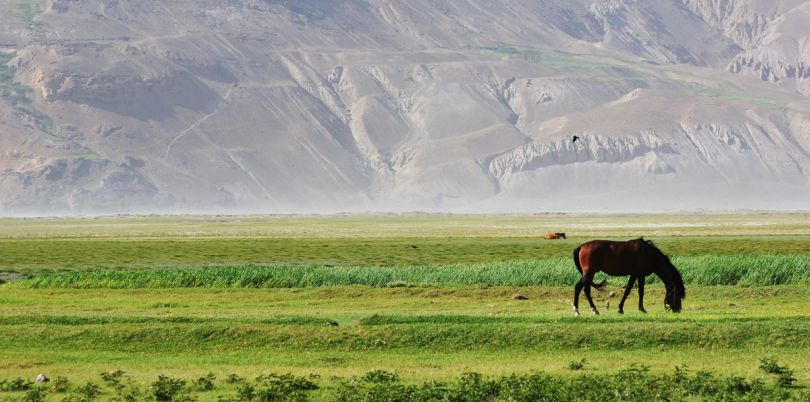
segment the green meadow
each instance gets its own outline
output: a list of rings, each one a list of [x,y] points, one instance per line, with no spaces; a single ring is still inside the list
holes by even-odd
[[[557,400],[564,399],[680,400],[807,399],[810,378],[810,214],[742,214],[626,215],[513,215],[493,216],[413,215],[116,217],[0,219],[0,333],[0,400]],[[648,314],[639,313],[637,292],[631,293],[622,316],[616,313],[625,278],[610,278],[607,291],[593,293],[602,314],[573,317],[570,305],[577,276],[570,253],[580,243],[595,238],[628,239],[642,236],[653,240],[681,270],[688,290],[682,314],[664,312],[662,284],[652,280],[644,297]],[[543,241],[542,233],[566,231],[567,240]],[[39,372],[52,378],[44,386],[31,382]]]

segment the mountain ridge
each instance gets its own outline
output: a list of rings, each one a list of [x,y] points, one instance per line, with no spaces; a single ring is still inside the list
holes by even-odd
[[[301,212],[404,210],[495,212],[551,210],[806,209],[810,185],[810,79],[809,35],[797,27],[810,20],[810,3],[796,0],[516,1],[276,1],[242,0],[225,3],[200,0],[130,2],[53,0],[2,4],[5,26],[0,35],[4,55],[0,107],[0,213]]]

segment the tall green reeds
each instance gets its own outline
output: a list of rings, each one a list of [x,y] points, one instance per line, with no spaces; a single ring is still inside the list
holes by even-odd
[[[255,265],[166,268],[144,271],[119,271],[103,270],[87,272],[56,273],[42,274],[29,279],[9,283],[3,286],[31,288],[182,288],[197,287],[220,288],[290,288],[344,285],[362,285],[376,287],[417,286],[566,286],[575,284],[580,276],[570,259],[543,259],[539,260],[442,265],[438,266],[398,266],[390,267],[291,265]],[[698,285],[732,285],[755,286],[810,283],[810,255],[799,254],[779,255],[738,256],[713,255],[675,257],[671,260],[679,268],[686,283]],[[621,285],[624,279],[613,279]]]

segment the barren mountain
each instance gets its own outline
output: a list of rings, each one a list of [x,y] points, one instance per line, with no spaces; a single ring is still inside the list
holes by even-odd
[[[17,0],[0,3],[0,213],[141,212],[287,212],[359,210],[412,210],[487,211],[725,209],[748,208],[793,209],[810,207],[810,25],[810,0],[412,0],[174,0]]]

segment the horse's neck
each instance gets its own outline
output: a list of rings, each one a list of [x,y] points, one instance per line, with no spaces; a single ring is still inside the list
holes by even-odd
[[[671,286],[672,282],[672,273],[665,267],[656,267],[653,272],[656,276],[658,276],[668,289]]]

